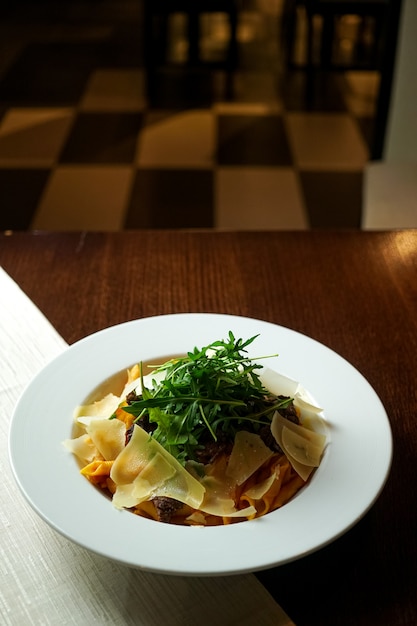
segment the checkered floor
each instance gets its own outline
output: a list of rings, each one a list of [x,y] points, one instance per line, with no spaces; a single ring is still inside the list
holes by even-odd
[[[302,70],[283,71],[279,59],[279,2],[267,11],[255,0],[240,15],[238,35],[238,65],[231,77],[232,93],[226,93],[226,73],[220,69],[191,72],[178,62],[159,71],[157,101],[149,102],[141,39],[142,17],[139,2],[108,0],[39,5],[36,12],[31,4],[7,12],[0,29],[0,127],[0,228],[14,230],[38,229],[65,230],[77,229],[186,228],[256,229],[359,228],[361,217],[363,168],[369,157],[369,145],[379,76],[369,72],[316,74],[311,98],[307,98],[306,74]],[[207,34],[207,49],[224,41],[225,24],[217,15]],[[184,43],[179,22],[173,30],[172,55],[180,55]]]

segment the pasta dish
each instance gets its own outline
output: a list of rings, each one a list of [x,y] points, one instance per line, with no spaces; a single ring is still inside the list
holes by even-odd
[[[306,391],[296,382],[259,364],[264,357],[254,359],[247,357],[247,348],[256,338],[236,339],[231,331],[228,338],[194,350],[183,356],[169,359],[161,364],[145,366],[139,363],[127,370],[122,393],[113,391],[76,408],[74,416],[74,436],[62,443],[80,461],[81,474],[110,497],[114,506],[153,520],[175,524],[207,526],[227,524],[257,518],[284,505],[306,484],[321,461],[326,443],[325,424],[321,415],[322,409],[312,403]]]

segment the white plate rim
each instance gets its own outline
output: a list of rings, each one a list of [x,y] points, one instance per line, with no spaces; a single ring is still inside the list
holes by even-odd
[[[390,470],[392,457],[392,436],[388,416],[377,394],[360,372],[336,352],[304,334],[267,321],[235,315],[211,313],[179,313],[137,319],[103,329],[69,346],[42,369],[26,387],[13,412],[9,434],[9,456],[14,476],[25,498],[40,517],[61,534],[84,548],[127,565],[158,573],[201,576],[245,573],[281,565],[310,554],[337,539],[358,522],[373,505],[383,489]],[[202,528],[173,526],[139,518],[126,511],[117,511],[105,497],[80,476],[73,456],[60,443],[71,434],[73,409],[105,378],[137,361],[180,353],[227,336],[230,329],[238,339],[259,335],[248,351],[252,357],[278,352],[279,356],[268,360],[268,366],[300,382],[323,408],[330,430],[330,441],[320,466],[309,485],[284,507],[259,519],[223,527]],[[141,345],[132,343],[138,337]]]

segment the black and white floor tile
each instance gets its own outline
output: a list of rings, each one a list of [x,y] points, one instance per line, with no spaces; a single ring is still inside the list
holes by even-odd
[[[0,26],[0,114],[0,229],[5,230],[114,230],[144,228],[293,229],[326,228],[360,228],[363,169],[368,160],[378,78],[374,72],[316,73],[313,99],[306,103],[306,73],[300,69],[284,73],[279,62],[279,2],[273,2],[275,19],[255,0],[242,12],[238,35],[239,64],[231,77],[232,91],[225,96],[226,74],[219,68],[190,73],[179,64],[159,73],[156,101],[149,101],[142,48],[140,3],[114,0],[76,1],[69,3],[39,3],[45,9],[36,13],[31,4],[6,11]]]

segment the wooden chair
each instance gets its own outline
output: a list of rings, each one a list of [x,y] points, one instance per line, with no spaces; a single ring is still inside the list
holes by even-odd
[[[302,8],[305,12],[307,28],[306,47],[306,61],[305,66],[309,68],[316,67],[334,69],[377,69],[380,62],[390,0],[286,0],[283,11],[285,47],[287,51],[287,60],[290,66],[293,62],[294,44],[296,35],[298,11]],[[368,18],[372,18],[374,24],[373,29],[373,45],[371,57],[367,62],[355,62],[348,64],[338,65],[333,58],[333,51],[337,20],[346,15],[357,15],[362,22]],[[318,50],[318,58],[315,57],[316,43],[316,30],[314,24],[316,15],[321,18],[322,25]]]
[[[237,0],[144,0],[144,55],[148,86],[148,94],[151,98],[155,90],[158,69],[166,66],[170,63],[167,57],[168,43],[168,25],[170,16],[181,13],[186,15],[187,24],[188,53],[185,68],[221,68],[230,74],[235,68],[237,60],[237,33],[238,11]],[[201,56],[201,19],[204,14],[222,13],[227,15],[230,29],[230,35],[225,59],[218,62],[206,62]]]

